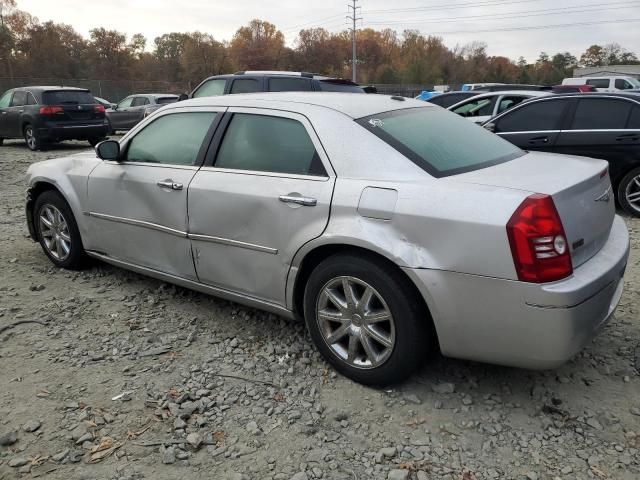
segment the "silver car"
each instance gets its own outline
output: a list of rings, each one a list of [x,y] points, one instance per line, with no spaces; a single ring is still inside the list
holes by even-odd
[[[81,268],[90,257],[166,281],[290,317],[303,316],[316,347],[337,370],[360,383],[384,384],[402,380],[417,368],[430,349],[437,348],[447,356],[529,368],[552,368],[575,355],[608,320],[620,299],[629,249],[628,229],[615,211],[606,161],[525,152],[467,120],[429,103],[388,96],[303,92],[295,93],[236,95],[195,99],[166,106],[136,126],[122,140],[101,142],[96,151],[32,164],[28,171],[27,219],[31,235],[57,267]]]

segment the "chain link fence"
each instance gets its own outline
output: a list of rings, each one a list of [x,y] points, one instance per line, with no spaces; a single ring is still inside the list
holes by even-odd
[[[27,86],[63,86],[85,88],[90,90],[94,96],[101,97],[113,102],[117,102],[129,95],[136,93],[173,93],[178,94],[191,92],[191,85],[187,82],[148,81],[132,80],[109,80],[87,79],[66,79],[50,77],[36,78],[38,77],[0,77],[0,93],[12,88]]]

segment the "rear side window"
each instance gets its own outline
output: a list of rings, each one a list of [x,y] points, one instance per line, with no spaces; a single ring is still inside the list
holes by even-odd
[[[22,106],[26,104],[27,102],[27,92],[23,91],[16,91],[13,96],[12,103],[11,101],[11,106]]]
[[[479,126],[445,110],[432,107],[424,107],[394,111],[370,116],[357,120],[359,124],[390,145],[431,175],[437,177],[448,176],[479,169],[514,159],[524,154],[519,148]]]
[[[565,110],[567,101],[539,101],[519,108],[507,113],[496,122],[496,132],[516,132],[539,131],[557,130]]]
[[[96,103],[91,93],[84,91],[67,91],[61,90],[59,91],[48,91],[43,93],[43,103],[48,105],[69,104],[92,104]]]
[[[588,79],[586,82],[587,85],[590,85],[596,88],[609,88],[610,83],[610,79]]]
[[[199,88],[193,93],[192,97],[194,98],[214,96],[219,96],[224,94],[225,87],[226,83],[226,79],[213,79],[206,82]]]
[[[230,93],[233,94],[250,93],[257,92],[261,90],[259,81],[255,79],[236,79],[233,83]]]
[[[601,98],[603,99],[581,99],[578,103],[574,118],[571,127],[572,130],[589,129],[624,129],[628,120],[632,105],[628,102],[618,100]]]
[[[321,91],[334,92],[364,93],[365,93],[362,87],[347,81],[333,80],[321,80],[318,82]]]
[[[223,168],[277,173],[307,175],[327,176],[312,141],[303,125],[297,120],[279,117],[247,114],[234,114],[221,145],[215,164],[216,167]]]
[[[29,93],[27,95],[27,100],[26,105],[37,105],[37,102],[33,94]]]
[[[163,115],[148,125],[131,140],[127,151],[126,160],[130,162],[141,162],[174,165],[194,165],[204,139],[216,115],[214,112],[192,112]]]
[[[501,113],[515,106],[527,98],[520,96],[505,96],[502,97],[498,106],[498,112],[496,113]]]
[[[177,98],[175,97],[158,97],[160,98],[156,98],[156,103],[159,104],[168,104],[177,102]]]
[[[135,97],[133,100],[133,102],[131,104],[132,107],[141,106],[145,105],[150,103],[148,98],[146,97]]]
[[[472,99],[452,110],[455,113],[464,117],[488,116],[492,115],[497,96],[486,98]]]
[[[632,129],[636,129],[640,130],[640,106],[634,106],[633,109],[631,116],[629,120],[629,123],[627,128]]]
[[[312,87],[311,80],[306,78],[288,78],[271,78],[268,80],[269,84],[269,91],[274,92],[299,91],[311,91]]]

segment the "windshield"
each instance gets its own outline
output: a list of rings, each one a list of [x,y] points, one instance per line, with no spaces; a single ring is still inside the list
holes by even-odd
[[[631,77],[627,79],[634,87],[635,88],[640,88],[640,80],[636,79],[632,77]]]
[[[90,92],[86,91],[68,91],[60,90],[58,91],[48,91],[43,93],[43,103],[48,105],[73,104],[92,104],[96,103]]]
[[[525,153],[514,145],[481,127],[451,112],[435,107],[417,107],[372,115],[357,120],[358,123],[400,152],[432,176],[439,177],[453,175],[483,168],[515,159]]]

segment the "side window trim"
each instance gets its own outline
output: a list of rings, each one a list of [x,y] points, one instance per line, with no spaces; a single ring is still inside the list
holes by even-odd
[[[212,140],[222,120],[226,115],[226,106],[215,110],[207,109],[188,109],[190,110],[177,109],[154,116],[153,120],[143,125],[138,124],[123,140],[121,147],[121,153],[120,155],[123,160],[113,161],[122,165],[145,166],[151,166],[161,168],[199,169],[202,167],[212,143]],[[199,148],[196,160],[193,165],[168,164],[162,164],[146,162],[130,162],[125,159],[132,140],[140,133],[149,126],[160,119],[168,115],[176,114],[179,113],[217,113],[203,140]]]
[[[228,109],[220,121],[219,126],[213,137],[202,168],[210,170],[231,172],[259,176],[268,176],[284,178],[294,178],[320,181],[326,181],[336,176],[335,171],[322,144],[320,139],[308,118],[302,114],[280,110],[268,110],[252,108],[237,107]],[[224,169],[215,167],[215,162],[223,140],[234,113],[241,113],[256,114],[268,116],[277,116],[294,120],[300,121],[305,129],[314,146],[326,173],[326,176],[292,174],[261,171]]]

